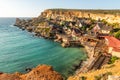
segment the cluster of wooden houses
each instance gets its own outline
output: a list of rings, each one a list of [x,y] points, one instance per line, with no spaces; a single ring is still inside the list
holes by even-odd
[[[97,40],[101,40],[101,37],[103,41],[103,38],[106,43],[105,43],[108,47],[109,51],[107,52],[110,53],[113,55],[115,54],[116,55],[120,53],[120,41],[114,37],[109,35],[111,30],[112,30],[112,26],[109,25],[104,23],[101,21],[100,20],[96,21],[92,21],[91,19],[85,18],[74,18],[73,21],[65,21],[58,19],[40,19],[40,21],[36,22],[36,19],[30,21],[17,19],[15,25],[18,26],[23,29],[27,29],[28,31],[33,32],[39,36],[42,36],[46,38],[50,38],[55,39],[55,41],[61,42],[61,43],[63,47],[76,46],[81,46],[81,43],[86,42],[90,39],[91,40],[93,41],[91,42],[96,42],[96,38]],[[35,26],[34,25],[35,23],[39,25]]]
[[[107,53],[112,54],[114,56],[120,57],[120,40],[116,38],[113,36],[109,35],[111,30],[112,30],[112,27],[107,25],[105,26],[99,23],[97,24],[96,25],[93,29],[95,34],[98,33],[99,33],[99,36],[97,37],[102,37],[104,40],[107,47]]]
[[[42,26],[41,24],[37,27],[40,28],[51,28],[51,32],[54,33],[55,39],[55,41],[61,42],[63,47],[66,47],[74,45],[74,46],[78,46],[79,44],[79,47],[83,39],[82,38],[87,35],[90,36],[85,38],[89,39],[93,39],[93,41],[96,39],[100,40],[101,36],[103,38],[104,36],[104,41],[108,41],[111,44],[117,44],[115,42],[117,42],[118,45],[119,43],[120,45],[120,41],[115,38],[114,37],[109,35],[111,30],[113,29],[112,26],[108,25],[109,24],[104,24],[104,23],[100,21],[93,22],[92,23],[90,19],[82,18],[76,18],[72,21],[65,21],[53,19],[54,20],[50,19],[52,20],[47,20]],[[113,49],[114,51],[118,51],[118,53],[120,52],[119,48],[114,48],[116,47],[114,45]],[[82,27],[83,28],[86,27],[86,30],[83,31]],[[93,26],[92,29],[89,29],[91,25]],[[106,45],[109,47],[109,46],[107,43]],[[111,41],[111,37],[112,39],[113,41]],[[117,40],[117,41],[115,41],[113,40]],[[116,45],[116,46],[117,47],[119,46]],[[110,52],[111,51],[107,52],[110,53]]]
[[[112,26],[108,25],[109,24],[105,24],[102,22],[98,21],[94,22],[94,24],[92,23],[90,19],[82,18],[78,18],[80,19],[76,19],[72,21],[64,21],[55,19],[47,20],[45,21],[47,22],[41,23],[40,23],[38,27],[37,28],[37,29],[42,28],[50,28],[51,31],[49,32],[53,34],[52,36],[54,36],[55,40],[56,41],[61,42],[63,47],[75,46],[79,46],[81,45],[81,41],[83,40],[82,38],[87,35],[90,36],[86,38],[91,39],[93,39],[93,41],[96,39],[100,40],[101,36],[103,40],[103,37],[106,45],[107,45],[108,49],[108,53],[111,53],[113,55],[119,56],[118,55],[116,55],[120,53],[120,46],[116,46],[119,45],[120,45],[120,41],[114,37],[109,35],[111,30],[113,29]],[[86,30],[82,30],[84,29],[81,29],[85,27],[87,27]],[[92,29],[89,29],[91,25],[93,26]],[[112,44],[114,45],[111,45]]]

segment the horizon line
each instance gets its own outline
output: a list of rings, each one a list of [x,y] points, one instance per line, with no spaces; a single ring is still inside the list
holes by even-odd
[[[43,9],[45,10],[40,12],[40,13],[45,11],[46,10],[50,10],[54,9],[52,10],[59,9],[63,10],[61,9],[66,10],[94,10],[92,11],[97,10],[120,10],[120,9],[115,8],[117,9],[113,8],[114,9],[101,9],[89,8],[90,9],[86,8],[82,9],[81,7],[81,9],[77,9],[76,7],[76,9],[72,8],[49,8],[47,9]],[[0,16],[0,18],[35,18],[39,16],[37,16]]]
[[[23,16],[12,16],[14,17],[9,16],[1,17],[0,15],[0,18],[36,18],[33,16],[29,17],[31,16],[24,17],[26,16],[21,17]]]

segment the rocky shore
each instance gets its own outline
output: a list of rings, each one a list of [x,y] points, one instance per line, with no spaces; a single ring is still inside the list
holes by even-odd
[[[17,72],[12,74],[4,73],[1,72],[0,75],[0,80],[63,80],[62,76],[60,74],[53,70],[54,69],[50,66],[44,65],[40,65],[38,66],[35,68],[34,68],[29,72],[25,74],[24,74]]]
[[[109,34],[112,29],[113,25],[102,19],[105,19],[100,17],[100,18],[96,20],[92,12],[89,16],[87,11],[83,17],[83,12],[77,11],[71,11],[69,10],[64,12],[60,10],[44,10],[46,11],[42,12],[40,16],[36,18],[28,19],[21,19],[17,18],[16,21],[15,26],[16,26],[24,30],[26,30],[33,33],[35,36],[42,37],[46,39],[52,39],[52,40],[60,43],[62,47],[84,47],[86,51],[88,57],[86,61],[80,61],[80,63],[79,65],[75,65],[75,71],[77,68],[76,74],[85,73],[92,70],[96,70],[102,68],[100,67],[108,63],[112,55],[108,53],[107,49],[107,45],[105,43],[105,39],[102,37],[100,36],[109,36]],[[98,17],[97,15],[96,17]],[[85,16],[86,15],[88,16]],[[91,15],[93,16],[90,16]]]

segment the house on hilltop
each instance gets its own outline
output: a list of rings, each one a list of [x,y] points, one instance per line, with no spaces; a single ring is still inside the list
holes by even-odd
[[[96,35],[97,33],[102,34],[107,34],[105,35],[109,34],[112,29],[112,27],[104,24],[100,22],[99,22],[93,27],[93,31]]]

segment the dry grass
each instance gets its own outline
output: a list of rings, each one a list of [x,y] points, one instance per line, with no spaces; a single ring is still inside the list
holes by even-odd
[[[87,79],[85,80],[96,80],[95,77],[98,76],[99,77],[101,75],[108,73],[108,72],[112,74],[112,75],[119,76],[120,76],[120,60],[117,60],[114,64],[106,65],[102,67],[102,69],[94,71],[86,72],[88,73],[78,74],[74,76],[69,77],[68,80],[80,80],[80,77],[85,76],[83,77],[87,77]]]

